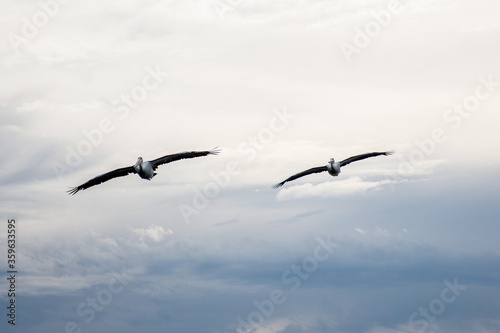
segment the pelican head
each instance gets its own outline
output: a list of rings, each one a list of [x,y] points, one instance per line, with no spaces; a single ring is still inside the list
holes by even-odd
[[[332,164],[335,162],[334,158],[330,158],[329,163]]]
[[[138,157],[138,159],[134,166],[134,167],[138,167],[139,165],[143,163],[143,159],[142,157]]]

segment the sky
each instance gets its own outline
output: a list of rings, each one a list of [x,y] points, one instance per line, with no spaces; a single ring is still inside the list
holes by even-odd
[[[343,333],[500,332],[500,248],[498,241],[500,142],[499,2],[493,1],[366,0],[348,1],[298,0],[114,1],[10,1],[0,15],[0,110],[0,200],[0,219],[2,332],[158,332],[263,333],[336,332]],[[136,175],[114,179],[71,196],[65,191],[105,172],[134,164],[139,155],[148,161],[171,153],[219,148],[221,154],[174,162],[159,167],[153,181],[142,180]],[[394,155],[374,157],[345,166],[337,178],[324,173],[309,175],[274,190],[271,186],[298,172],[336,160],[371,151],[394,151]],[[16,221],[15,297],[9,296],[7,257],[8,221]],[[15,326],[9,323],[7,307],[14,299],[16,306]]]

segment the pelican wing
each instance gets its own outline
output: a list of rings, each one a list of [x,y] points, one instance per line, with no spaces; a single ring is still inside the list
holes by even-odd
[[[175,154],[167,155],[151,161],[149,161],[151,164],[153,169],[156,170],[156,168],[160,165],[164,164],[183,159],[192,158],[210,155],[216,155],[221,151],[216,148],[212,149],[214,150],[206,151],[199,151],[183,152]]]
[[[126,167],[115,170],[95,177],[83,184],[73,188],[67,191],[69,194],[73,195],[77,193],[78,191],[87,189],[88,188],[102,183],[114,178],[121,177],[125,176],[131,173],[135,173],[134,166],[129,166],[131,167]]]
[[[296,179],[310,174],[324,172],[322,171],[327,171],[327,167],[326,166],[322,166],[320,167],[315,167],[296,174],[277,184],[272,187],[274,188],[278,188],[284,185],[284,183],[295,180]]]
[[[374,152],[370,153],[367,153],[354,156],[348,158],[340,162],[340,167],[342,167],[352,162],[358,161],[364,159],[381,155],[390,155],[394,153],[392,152]]]

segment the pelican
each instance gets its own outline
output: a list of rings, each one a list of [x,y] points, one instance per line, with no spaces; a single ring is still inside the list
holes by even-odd
[[[216,155],[221,151],[215,147],[213,150],[205,151],[199,151],[183,152],[175,154],[167,155],[151,161],[144,161],[142,157],[138,157],[137,162],[132,166],[120,168],[100,175],[93,178],[83,184],[66,191],[72,195],[76,194],[77,192],[102,183],[114,178],[126,176],[131,173],[136,173],[143,179],[151,180],[156,175],[155,171],[159,165],[160,165],[187,158],[192,158],[210,155]]]
[[[387,156],[393,154],[393,152],[371,152],[350,157],[346,159],[339,162],[335,162],[334,158],[330,159],[326,166],[315,167],[296,174],[277,184],[272,187],[274,188],[278,188],[284,185],[285,183],[310,174],[323,172],[326,171],[332,176],[338,176],[341,171],[340,168],[352,162],[358,161],[364,159],[381,155],[385,155]]]

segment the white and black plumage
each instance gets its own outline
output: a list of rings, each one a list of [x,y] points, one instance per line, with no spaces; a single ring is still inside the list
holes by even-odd
[[[358,161],[364,159],[381,155],[390,155],[394,152],[372,152],[358,155],[350,157],[340,162],[336,162],[332,157],[326,166],[316,167],[312,168],[296,174],[277,184],[272,187],[274,188],[278,188],[284,185],[285,183],[310,174],[323,172],[326,171],[332,176],[337,176],[341,172],[340,168],[352,162]]]
[[[216,155],[221,150],[215,149],[208,151],[199,151],[183,152],[175,154],[167,155],[151,161],[143,161],[142,157],[138,157],[137,162],[132,166],[121,168],[115,170],[95,177],[83,184],[66,191],[73,196],[77,192],[102,183],[114,178],[126,176],[131,173],[136,173],[143,179],[151,180],[156,175],[155,171],[159,165],[164,164],[183,159],[192,158],[210,155]]]

